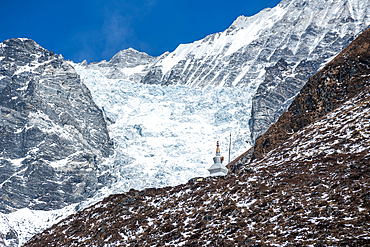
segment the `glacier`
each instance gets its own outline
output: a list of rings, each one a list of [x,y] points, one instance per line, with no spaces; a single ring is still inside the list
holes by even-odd
[[[216,141],[220,141],[222,153],[227,161],[228,157],[229,137],[231,132],[232,138],[231,161],[251,146],[250,134],[248,126],[251,109],[252,92],[246,88],[207,87],[203,88],[174,85],[165,86],[136,83],[127,80],[113,79],[108,79],[99,71],[87,68],[78,64],[73,65],[83,82],[89,88],[96,103],[102,109],[109,124],[108,128],[111,137],[115,144],[115,155],[110,159],[111,166],[110,170],[118,178],[112,191],[116,193],[127,191],[131,188],[138,189],[153,187],[173,186],[187,182],[190,178],[209,176],[207,169],[212,165],[212,158],[215,153]]]

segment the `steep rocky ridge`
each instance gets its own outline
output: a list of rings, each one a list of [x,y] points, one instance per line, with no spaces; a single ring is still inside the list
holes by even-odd
[[[129,246],[162,246],[166,245],[189,246],[289,246],[297,245],[310,246],[362,246],[370,244],[370,140],[370,80],[369,54],[370,30],[367,30],[306,84],[289,108],[269,130],[266,134],[256,141],[254,159],[237,173],[221,178],[194,179],[187,184],[159,189],[133,190],[123,194],[110,196],[102,201],[71,216],[32,238],[25,246],[51,246],[56,244],[63,246],[83,245],[88,246],[120,245]],[[272,140],[266,145],[259,145],[268,138]]]
[[[305,85],[286,111],[280,116],[279,120],[275,123],[260,137],[256,141],[255,145],[249,150],[230,163],[230,168],[235,171],[242,165],[248,163],[251,159],[260,158],[267,154],[270,150],[286,140],[303,128],[334,109],[369,86],[370,74],[370,28],[364,32],[322,69],[309,79],[308,83]]]
[[[110,177],[102,175],[104,169],[101,165],[103,159],[112,154],[113,148],[102,113],[92,100],[90,92],[81,82],[79,76],[69,64],[61,56],[48,51],[29,39],[9,39],[0,44],[0,183],[0,212],[8,213],[20,208],[40,209],[45,210],[60,208],[91,196]]]
[[[276,123],[271,126],[255,143],[253,158],[262,157],[274,147],[278,145],[305,127],[339,106],[346,101],[369,87],[370,83],[370,29],[368,29],[344,50],[332,61],[326,65],[323,69],[313,76],[303,88],[287,110],[279,119]]]
[[[370,2],[361,0],[341,0],[337,1],[317,0],[284,0],[272,9],[266,9],[251,17],[239,16],[229,28],[222,32],[209,35],[203,39],[189,44],[181,44],[172,53],[166,53],[155,59],[131,49],[119,52],[133,56],[138,66],[126,66],[126,62],[122,63],[115,59],[88,66],[92,69],[98,69],[109,78],[127,78],[144,83],[165,85],[176,84],[205,87],[210,85],[231,87],[235,86],[244,87],[251,92],[252,106],[250,125],[252,143],[285,111],[307,80],[349,44],[360,33],[367,29],[370,24]]]
[[[275,42],[280,44],[274,51],[272,58],[279,59],[278,63],[271,66],[267,66],[265,80],[260,84],[256,93],[253,98],[252,115],[250,126],[253,141],[267,130],[270,125],[276,121],[281,114],[285,111],[307,80],[342,50],[359,34],[368,28],[370,15],[369,10],[369,2],[344,0],[342,1],[325,1],[312,0],[308,1],[283,1],[279,4],[289,9],[280,22],[277,22],[272,29],[274,34],[279,30],[284,30],[280,37],[284,37],[279,42],[276,37],[272,38]],[[288,25],[293,26],[290,29]]]
[[[174,51],[156,62],[147,76],[141,81],[145,83],[170,84],[183,84],[195,86],[217,85],[226,86],[251,86],[250,84],[257,86],[264,80],[265,68],[273,65],[281,59],[294,64],[291,69],[306,60],[315,60],[318,65],[324,64],[352,41],[356,36],[367,28],[370,24],[368,8],[369,4],[362,1],[352,0],[331,1],[315,0],[285,0],[273,9],[266,9],[251,17],[240,16],[228,29],[223,32],[210,35],[203,39],[190,44],[182,44]],[[291,77],[291,70],[287,70],[285,77]],[[152,79],[155,74],[160,74],[157,81]]]

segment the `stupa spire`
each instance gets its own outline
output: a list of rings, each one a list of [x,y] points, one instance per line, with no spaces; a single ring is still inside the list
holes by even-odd
[[[221,157],[219,145],[219,141],[217,141],[216,148],[216,155],[213,159],[214,163],[208,170],[209,171],[211,176],[224,176],[228,174],[228,170],[222,163],[224,159],[224,157]]]

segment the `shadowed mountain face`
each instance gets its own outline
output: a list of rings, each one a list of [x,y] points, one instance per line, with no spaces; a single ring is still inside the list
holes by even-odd
[[[370,84],[370,29],[368,29],[344,50],[332,61],[319,72],[312,77],[300,92],[286,112],[284,112],[277,122],[270,127],[255,143],[253,158],[261,158],[271,150],[308,125],[332,111],[349,99],[368,89]]]
[[[303,128],[330,112],[341,104],[369,87],[370,69],[370,29],[368,29],[330,62],[319,72],[309,79],[308,83],[303,87],[286,112],[284,112],[277,122],[272,125],[261,137],[257,139],[254,147],[233,161],[231,165],[232,169],[238,169],[238,167],[247,163],[252,159],[259,159],[263,157],[270,151],[285,141]]]
[[[111,196],[100,202],[62,221],[32,238],[25,246],[42,246],[53,245],[66,246],[79,245],[94,246],[99,245],[146,246],[158,245],[201,246],[259,246],[282,245],[359,246],[369,244],[370,226],[370,87],[369,83],[370,71],[370,33],[368,29],[323,69],[309,80],[289,108],[267,132],[259,138],[252,152],[253,160],[236,173],[220,178],[195,179],[184,185],[159,189],[150,189],[139,191],[132,190],[124,194]]]
[[[0,211],[7,213],[19,208],[28,207],[34,209],[48,210],[62,207],[71,203],[80,201],[92,195],[99,187],[99,172],[102,159],[108,157],[112,152],[112,145],[101,110],[93,102],[89,91],[81,82],[79,77],[74,70],[63,58],[44,49],[30,39],[9,39],[0,44],[0,196]]]

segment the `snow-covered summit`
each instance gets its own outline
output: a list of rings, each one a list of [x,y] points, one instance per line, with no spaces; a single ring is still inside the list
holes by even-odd
[[[144,52],[140,52],[130,47],[130,48],[121,51],[114,55],[112,58],[109,62],[111,64],[119,64],[126,67],[133,67],[150,63],[153,59],[154,58]]]
[[[223,32],[210,35],[203,39],[190,44],[182,44],[169,55],[153,64],[151,71],[161,75],[156,83],[163,84],[183,84],[195,86],[217,85],[228,86],[247,86],[252,83],[257,83],[264,79],[263,74],[258,77],[259,72],[264,73],[264,68],[272,65],[282,58],[292,60],[297,63],[303,59],[315,60],[321,56],[316,49],[325,47],[333,56],[347,45],[350,37],[356,36],[370,25],[369,14],[369,2],[357,0],[326,1],[316,0],[293,0],[284,1],[272,9],[265,9],[253,16],[249,17],[239,16],[228,29]],[[331,45],[335,41],[343,43],[341,47]],[[326,56],[320,63],[324,63],[328,61]],[[331,42],[327,42],[327,37],[331,37]],[[147,83],[146,77],[141,82]],[[345,38],[341,42],[340,38]],[[155,83],[151,79],[150,83]]]
[[[197,86],[202,87],[210,86],[245,87],[250,90],[253,103],[251,115],[251,137],[253,141],[267,129],[282,113],[307,80],[343,49],[360,33],[370,26],[370,1],[356,0],[339,0],[335,1],[317,0],[284,0],[275,7],[265,9],[255,15],[249,17],[239,16],[225,31],[209,35],[203,39],[187,44],[180,44],[174,51],[153,59],[143,59],[144,63],[133,68],[108,64],[103,68],[89,67],[93,69],[97,69],[108,78],[127,79],[148,84]]]
[[[110,61],[103,60],[103,61],[96,63],[92,63],[88,65],[86,62],[80,63],[87,68],[97,70],[101,72],[106,78],[113,79],[117,79],[115,78],[130,80],[135,82],[139,82],[145,73],[145,69],[153,63],[156,59],[144,52],[140,52],[132,48],[130,48],[120,51],[112,57]]]

